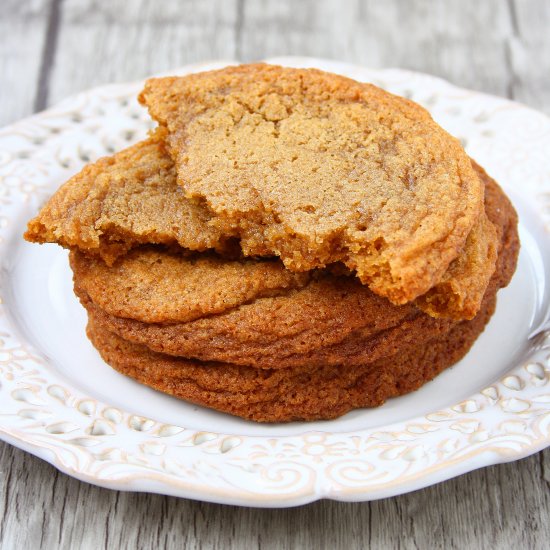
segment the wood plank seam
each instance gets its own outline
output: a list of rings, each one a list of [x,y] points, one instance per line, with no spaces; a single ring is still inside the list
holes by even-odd
[[[512,42],[520,38],[518,19],[516,6],[515,4],[515,0],[508,0],[507,3],[511,27],[511,34],[506,38],[505,45],[505,51],[504,51],[506,66],[508,74],[507,95],[510,99],[515,99],[515,88],[518,83],[518,76],[515,71],[512,55]]]
[[[237,0],[236,9],[235,36],[235,59],[240,62],[242,58],[242,40],[243,34],[244,20],[245,0]]]
[[[63,0],[52,0],[50,7],[46,34],[46,38],[42,54],[38,83],[34,103],[34,111],[36,112],[45,109],[48,103],[51,70],[54,64],[58,40],[60,21],[60,16]]]
[[[9,467],[5,482],[3,503],[4,511],[9,509],[10,498],[9,498],[12,492],[12,478],[13,470]],[[7,529],[8,513],[3,513],[0,522],[0,544],[4,539],[4,535]]]
[[[548,486],[550,486],[550,471],[548,471],[547,466],[545,462],[544,451],[540,451],[538,455],[540,467],[541,469],[541,477],[543,481],[545,481]]]

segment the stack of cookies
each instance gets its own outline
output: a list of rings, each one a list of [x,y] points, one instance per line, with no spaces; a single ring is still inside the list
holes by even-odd
[[[25,239],[36,243],[54,242],[69,249],[76,294],[88,313],[88,336],[108,365],[144,384],[186,400],[255,421],[276,422],[335,418],[355,408],[378,406],[388,398],[415,390],[465,355],[494,312],[498,289],[507,285],[514,273],[519,245],[515,211],[500,188],[420,106],[373,86],[324,72],[254,64],[186,76],[148,80],[139,98],[158,125],[147,140],[86,167],[58,190],[28,227]]]

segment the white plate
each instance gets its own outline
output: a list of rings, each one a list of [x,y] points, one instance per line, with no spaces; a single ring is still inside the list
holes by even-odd
[[[370,70],[336,62],[299,58],[269,60],[291,66],[313,66],[375,83],[391,91],[409,97],[429,108],[437,121],[463,141],[469,154],[503,185],[520,214],[521,252],[517,271],[510,286],[499,294],[496,314],[467,357],[413,394],[391,400],[378,409],[355,411],[334,421],[262,426],[185,403],[143,387],[108,368],[84,336],[85,315],[72,292],[66,252],[54,245],[32,246],[21,239],[26,222],[58,185],[88,162],[143,138],[150,123],[135,99],[142,83],[107,86],[82,93],[47,111],[0,130],[0,260],[1,264],[0,349],[0,437],[37,455],[71,476],[113,489],[149,491],[218,502],[268,507],[297,505],[321,498],[355,501],[385,497],[420,488],[482,466],[517,459],[540,450],[550,443],[550,332],[548,328],[550,255],[550,119],[517,103],[457,88],[437,78],[401,70]],[[225,66],[227,61],[184,67],[178,74]]]

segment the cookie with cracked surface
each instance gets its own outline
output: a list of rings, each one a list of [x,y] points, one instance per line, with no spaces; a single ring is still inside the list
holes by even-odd
[[[225,256],[238,256],[235,244],[223,238],[210,224],[209,215],[203,207],[188,200],[177,185],[172,160],[164,150],[158,131],[151,138],[111,157],[102,159],[87,167],[58,190],[35,219],[30,222],[25,237],[33,242],[56,242],[64,246],[76,248],[91,256],[99,256],[109,265],[133,248],[143,243],[161,243],[182,250],[202,250],[214,247]],[[419,306],[433,316],[460,319],[473,317],[476,313],[490,276],[490,264],[495,262],[494,229],[483,214],[468,236],[464,250],[452,263],[440,282],[418,301]]]
[[[133,319],[146,323],[170,323],[187,322],[221,313],[260,298],[287,293],[305,286],[310,278],[310,273],[295,273],[285,269],[278,261],[231,260],[207,253],[191,255],[148,246],[134,249],[110,267],[99,258],[86,256],[77,250],[71,250],[69,257],[75,280],[92,301],[111,315]]]
[[[110,332],[94,319],[89,320],[87,332],[90,339],[106,362],[121,373],[147,386],[190,402],[258,422],[284,422],[304,420],[310,421],[336,418],[354,409],[381,405],[389,398],[405,394],[417,389],[463,357],[482,331],[494,310],[495,298],[484,303],[478,315],[473,320],[460,322],[448,334],[432,339],[428,343],[366,365],[347,367],[340,366],[300,367],[281,369],[262,369],[174,357],[154,352],[145,346],[131,343]]]
[[[188,197],[205,202],[217,228],[225,235],[239,238],[244,255],[278,255],[289,270],[304,271],[342,261],[372,290],[399,305],[408,302],[434,288],[464,246],[467,237],[482,212],[483,186],[459,142],[438,126],[421,106],[371,85],[312,69],[293,69],[254,63],[180,77],[149,79],[139,97],[165,132],[167,147],[176,164],[178,181]]]
[[[86,167],[62,186],[49,200],[34,219],[29,222],[25,237],[29,241],[38,243],[55,242],[66,247],[76,247],[88,254],[98,255],[109,264],[132,248],[145,243],[156,243],[168,245],[178,245],[187,249],[201,251],[214,248],[222,252],[231,249],[231,243],[215,228],[208,223],[210,218],[206,210],[188,200],[176,183],[175,168],[157,133],[150,138],[109,157],[104,157]]]
[[[457,321],[430,317],[411,304],[396,306],[376,295],[352,277],[338,276],[325,271],[312,273],[298,285],[280,286],[273,295],[244,293],[241,300],[243,274],[240,262],[222,261],[201,266],[199,277],[186,279],[180,264],[186,265],[190,260],[152,249],[134,251],[115,268],[108,268],[100,261],[87,258],[76,252],[71,252],[71,265],[74,271],[75,291],[91,316],[107,329],[132,342],[146,345],[152,350],[173,355],[266,368],[285,368],[295,366],[344,365],[361,365],[419,344],[450,330]],[[486,214],[494,224],[499,237],[498,261],[485,294],[486,300],[508,283],[514,271],[519,247],[514,209],[504,194],[494,182],[489,182],[486,191]],[[223,291],[225,309],[205,310],[202,316],[196,313],[191,317],[187,312],[200,306],[203,294],[205,303],[210,304],[212,296],[219,296],[220,284]],[[186,321],[181,322],[182,314],[174,315],[171,306],[182,301],[188,304],[183,310]],[[289,274],[278,262],[265,262],[264,266]],[[155,311],[157,323],[143,322],[142,310],[150,320],[150,308]],[[149,264],[155,259],[165,259],[152,271]],[[149,278],[163,282],[154,287]],[[182,295],[182,289],[195,291]],[[178,287],[171,281],[177,279]]]

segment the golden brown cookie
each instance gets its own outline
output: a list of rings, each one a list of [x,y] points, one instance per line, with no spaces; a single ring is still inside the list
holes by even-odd
[[[150,138],[112,156],[103,158],[88,166],[62,186],[44,206],[37,217],[29,222],[25,238],[33,242],[54,242],[67,247],[77,247],[86,253],[98,254],[109,264],[134,246],[145,243],[176,244],[187,249],[201,251],[212,248],[223,251],[228,247],[227,239],[221,236],[220,231],[208,224],[209,216],[206,210],[190,202],[176,184],[174,166],[157,135]]]
[[[111,315],[130,318],[147,323],[166,323],[187,322],[203,317],[221,313],[260,298],[284,294],[304,286],[310,278],[310,273],[295,273],[285,269],[278,261],[230,260],[208,253],[191,255],[168,251],[157,247],[142,247],[131,251],[110,267],[100,259],[87,256],[73,249],[70,254],[70,262],[79,286],[87,293],[92,301]]]
[[[498,185],[475,161],[471,160],[473,168],[484,185],[484,211],[468,235],[464,248],[457,258],[452,262],[440,281],[426,293],[418,298],[414,303],[422,310],[432,316],[458,319],[471,319],[476,315],[490,279],[494,272],[501,240],[506,227],[511,232],[511,227],[517,226],[517,216],[510,202]]]
[[[428,330],[440,326],[451,326],[453,321],[439,320],[424,316],[432,321],[431,326],[417,326],[419,313],[410,306],[393,306],[386,300],[373,294],[353,279],[329,277],[316,281],[299,291],[275,297],[259,299],[232,309],[222,314],[177,324],[150,324],[114,316],[97,307],[79,287],[75,276],[75,291],[89,314],[106,328],[132,342],[144,344],[156,351],[174,355],[253,366],[259,368],[285,368],[298,365],[345,364],[366,362],[372,356],[383,356],[388,346],[395,345],[394,333],[397,329],[404,338],[403,345],[408,338],[429,338]]]
[[[276,296],[257,296],[244,301],[228,300],[226,309],[214,315],[205,314],[183,322],[172,312],[171,305],[186,300],[186,310],[200,307],[202,296],[209,297],[217,294],[223,268],[241,263],[225,261],[200,268],[201,287],[192,282],[188,285],[179,264],[187,264],[190,259],[170,255],[162,251],[137,249],[110,269],[99,260],[90,259],[77,252],[71,252],[71,265],[74,271],[75,291],[92,317],[107,329],[132,342],[146,345],[153,350],[173,355],[253,366],[260,368],[283,368],[302,365],[360,365],[424,342],[450,329],[454,321],[429,317],[411,304],[396,306],[374,294],[352,277],[336,276],[328,272],[311,273],[309,280],[299,287],[280,288]],[[486,212],[495,225],[501,243],[497,266],[485,295],[493,296],[499,288],[508,284],[515,268],[518,247],[515,210],[495,182],[489,181],[486,191]],[[234,298],[241,292],[240,268],[234,273],[228,269],[229,276],[223,277],[224,295]],[[152,278],[162,281],[157,287],[148,278],[150,258],[166,259],[164,263],[156,263]],[[142,313],[153,309],[157,317],[155,323],[143,322]],[[194,291],[181,296],[184,287]],[[171,274],[175,274],[179,284],[174,284]],[[143,256],[147,260],[142,267],[139,260]],[[282,264],[272,261],[274,269]]]
[[[200,205],[193,204],[182,195],[181,189],[177,186],[172,161],[163,148],[158,131],[151,139],[87,167],[61,187],[29,225],[25,238],[34,242],[55,242],[68,247],[76,247],[88,255],[99,256],[110,265],[118,258],[142,243],[159,243],[196,250],[215,247],[227,256],[233,252],[234,244],[223,239],[209,224],[209,216]],[[418,302],[419,306],[431,315],[459,319],[473,317],[478,309],[495,261],[495,231],[483,214],[470,232],[464,251],[451,264],[440,283]],[[304,273],[295,277],[297,281],[309,276]]]
[[[284,422],[302,420],[315,420],[336,418],[353,409],[381,405],[388,399],[417,389],[463,357],[481,332],[492,314],[495,303],[494,298],[485,302],[474,320],[461,322],[445,335],[432,339],[428,343],[366,365],[349,367],[325,366],[317,368],[301,367],[282,369],[261,369],[173,357],[153,352],[146,347],[128,342],[102,327],[97,321],[90,319],[87,334],[106,362],[121,373],[155,389],[191,402],[258,422]]]
[[[278,255],[290,270],[303,271],[340,261],[356,272],[363,283],[398,305],[420,296],[439,283],[450,264],[462,251],[467,237],[482,212],[483,187],[461,145],[433,121],[428,112],[416,104],[372,86],[313,69],[291,69],[257,63],[180,77],[150,79],[139,97],[166,132],[166,145],[176,164],[178,180],[188,197],[204,202],[214,217],[215,226],[225,235],[239,238],[245,255]]]

